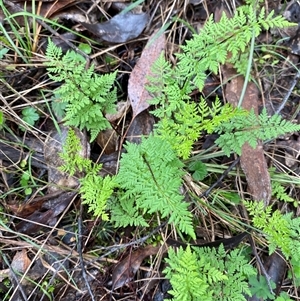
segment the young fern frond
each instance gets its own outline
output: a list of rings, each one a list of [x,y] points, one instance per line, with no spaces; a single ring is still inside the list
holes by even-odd
[[[69,129],[66,139],[65,144],[63,147],[63,152],[59,154],[60,158],[64,161],[64,163],[59,169],[63,172],[67,173],[71,176],[73,176],[77,171],[82,172],[85,170],[90,169],[91,165],[91,161],[90,160],[85,158],[80,155],[81,149],[81,145],[79,137],[78,137],[73,129]]]
[[[288,259],[292,256],[291,251],[292,240],[291,233],[291,224],[292,220],[291,218],[291,214],[282,215],[279,210],[272,212],[272,207],[268,205],[265,209],[263,202],[245,202],[245,206],[252,217],[252,221],[254,226],[262,230],[266,235],[269,242],[269,253],[271,254],[275,251],[277,247],[281,249],[282,252],[286,257]]]
[[[300,278],[300,243],[299,239],[300,231],[300,217],[292,218],[292,213],[284,214],[284,215],[278,210],[272,212],[271,206],[264,207],[263,202],[245,202],[245,206],[252,217],[253,225],[264,232],[268,241],[269,254],[272,254],[278,248],[280,249],[285,257],[291,264],[294,275],[299,281]]]
[[[299,202],[298,202],[293,198],[288,195],[285,190],[286,190],[284,186],[283,186],[278,182],[274,181],[273,180],[271,184],[272,190],[272,196],[274,196],[279,200],[285,202],[289,202],[293,203],[295,207],[297,207]]]
[[[267,17],[263,7],[257,16],[252,4],[239,7],[230,20],[224,13],[219,22],[215,23],[212,15],[207,21],[199,34],[194,35],[192,39],[182,46],[183,53],[178,54],[179,62],[176,72],[182,76],[190,79],[194,78],[193,82],[200,91],[204,88],[205,73],[208,72],[218,73],[219,64],[224,64],[226,60],[232,63],[236,69],[241,69],[239,63],[244,61],[240,59],[240,54],[246,52],[248,46],[252,37],[253,31],[256,38],[261,33],[263,29],[267,30],[276,27],[281,28],[293,25],[281,16],[273,17],[273,11]],[[228,58],[228,52],[232,54]],[[241,74],[245,74],[245,68]]]
[[[166,278],[170,280],[173,289],[168,292],[175,298],[171,300],[178,301],[185,300],[189,301],[206,300],[218,300],[225,301],[229,300],[246,301],[245,294],[251,296],[247,281],[249,277],[256,274],[255,269],[249,264],[247,259],[241,254],[241,250],[237,249],[227,253],[222,245],[217,249],[204,248],[194,247],[192,250],[189,245],[185,250],[181,247],[175,252],[172,248],[168,252],[168,257],[166,260],[169,266],[163,271],[166,275]]]
[[[49,38],[49,43],[47,48],[46,55],[48,61],[44,63],[49,73],[49,77],[56,81],[62,81],[63,83],[55,92],[62,102],[66,102],[66,115],[64,119],[66,125],[77,127],[81,129],[86,128],[91,133],[91,142],[95,139],[97,135],[100,131],[112,127],[103,114],[115,112],[116,88],[112,89],[116,76],[116,72],[99,76],[94,71],[93,65],[86,69],[85,66],[85,61],[83,57],[74,51],[68,51],[64,56],[61,51]]]
[[[82,204],[87,204],[89,207],[88,212],[93,212],[94,215],[101,217],[105,221],[109,220],[108,215],[106,212],[107,206],[107,201],[111,196],[116,185],[112,177],[108,176],[103,178],[98,175],[98,171],[102,166],[100,165],[90,171],[85,177],[80,180],[81,185],[80,190],[81,195],[83,200]]]
[[[74,130],[70,129],[62,152],[60,156],[64,161],[64,165],[60,166],[60,170],[69,173],[72,177],[78,170],[86,175],[79,180],[80,184],[80,191],[83,202],[81,203],[89,205],[89,212],[93,212],[94,215],[99,216],[104,220],[108,220],[107,207],[107,201],[111,196],[116,185],[113,177],[107,176],[103,178],[98,174],[103,165],[93,163],[90,159],[84,158],[80,155],[81,148],[79,139],[76,135]]]

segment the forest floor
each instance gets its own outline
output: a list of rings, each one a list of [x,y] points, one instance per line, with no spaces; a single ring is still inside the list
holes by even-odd
[[[97,164],[102,164],[101,177],[117,175],[125,143],[141,143],[141,137],[151,135],[159,118],[150,113],[155,108],[147,102],[151,97],[146,88],[151,67],[163,50],[167,60],[174,66],[178,61],[177,54],[195,32],[199,34],[211,14],[218,21],[224,11],[230,17],[243,1],[229,0],[222,1],[212,0],[158,0],[136,1],[130,7],[130,1],[108,1],[60,0],[21,1],[2,0],[0,4],[0,232],[0,299],[4,301],[47,300],[63,301],[74,300],[150,300],[161,301],[170,297],[171,284],[163,272],[166,267],[167,249],[190,245],[216,247],[222,243],[226,249],[248,250],[248,261],[261,275],[270,277],[268,281],[256,285],[268,291],[268,283],[275,282],[274,292],[278,297],[283,291],[282,300],[298,300],[300,273],[292,268],[288,258],[283,259],[280,247],[270,256],[268,235],[254,226],[241,200],[264,200],[265,204],[284,214],[292,213],[294,217],[299,217],[300,185],[300,138],[297,132],[259,144],[256,149],[244,147],[241,156],[232,153],[228,158],[215,144],[217,134],[201,133],[194,142],[189,157],[182,160],[184,174],[180,191],[193,217],[196,239],[190,239],[178,232],[176,227],[158,212],[145,214],[149,227],[129,225],[122,227],[92,214],[79,193],[80,175],[71,176],[58,170],[63,163],[61,157],[69,128],[64,123],[62,110],[53,92],[61,83],[50,80],[45,63],[49,38],[65,52],[71,50],[83,54],[87,64],[95,66],[94,73],[106,74],[116,71],[117,113],[107,116],[112,129],[102,130],[91,143],[87,129],[77,130],[85,156]],[[270,117],[276,113],[296,124],[300,124],[299,81],[300,30],[296,26],[286,29],[264,31],[256,40],[251,72],[253,80],[248,87],[251,91],[245,95],[244,108],[260,112],[265,107]],[[211,104],[217,96],[223,103],[235,104],[242,92],[245,80],[227,64],[220,65],[217,74],[208,74],[202,91],[196,89],[190,93],[191,99],[197,103],[201,97]],[[300,4],[296,1],[264,0],[259,5],[300,25]],[[276,296],[265,292],[252,297],[244,296],[237,300],[273,300]],[[198,171],[197,160],[204,163],[206,171]],[[273,182],[282,188],[281,194],[275,194]],[[212,300],[224,300],[220,297]]]

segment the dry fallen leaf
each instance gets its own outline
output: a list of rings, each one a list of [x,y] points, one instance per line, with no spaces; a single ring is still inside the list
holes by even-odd
[[[113,270],[112,275],[112,290],[122,287],[133,279],[137,271],[145,258],[151,255],[157,254],[157,253],[161,247],[159,247],[147,246],[147,247],[139,249],[136,251],[130,254],[116,265]]]
[[[89,31],[98,37],[107,42],[114,43],[124,43],[139,36],[142,32],[149,21],[149,17],[148,13],[135,14],[131,12],[126,13],[120,13],[115,16],[106,22],[95,24],[91,24],[84,22],[79,23]]]
[[[141,143],[141,137],[144,136],[148,136],[153,130],[153,129],[155,122],[154,116],[147,111],[144,111],[138,115],[132,122],[129,127],[126,136],[127,141],[131,142],[132,143],[137,143],[137,144]]]
[[[140,58],[131,73],[128,84],[128,93],[129,99],[131,103],[133,114],[133,119],[140,113],[145,110],[150,106],[148,102],[151,98],[150,93],[146,90],[146,86],[148,83],[147,77],[151,75],[151,68],[153,64],[158,58],[161,53],[165,47],[165,34],[157,35],[157,32],[154,32],[150,38]]]
[[[26,249],[23,249],[23,250],[16,253],[11,264],[12,269],[16,272],[23,273],[27,270],[28,267],[31,263],[30,259],[28,258]]]
[[[108,129],[101,131],[97,136],[96,140],[97,144],[101,147],[104,153],[108,155],[115,152],[117,150],[118,142],[118,136],[115,130],[113,129]]]

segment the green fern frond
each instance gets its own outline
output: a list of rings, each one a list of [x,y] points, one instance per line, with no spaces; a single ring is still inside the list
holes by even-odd
[[[281,201],[294,203],[295,207],[297,207],[298,203],[298,202],[287,194],[285,190],[286,190],[284,186],[283,186],[278,182],[274,181],[273,180],[271,184],[272,190],[272,196],[276,197],[277,199]]]
[[[93,212],[94,215],[101,217],[105,221],[109,220],[108,215],[106,212],[107,201],[111,196],[116,185],[113,178],[109,176],[103,178],[98,175],[98,167],[89,172],[85,177],[80,180],[81,185],[80,190],[81,196],[83,200],[82,204],[87,204],[89,207],[88,212]]]
[[[63,152],[59,154],[60,158],[64,161],[64,163],[59,169],[64,172],[68,173],[71,177],[72,176],[74,175],[76,171],[82,172],[83,170],[87,170],[91,168],[91,162],[90,160],[85,158],[80,155],[81,149],[81,143],[79,137],[78,137],[73,129],[70,129],[68,132],[65,143],[63,147]]]
[[[135,204],[134,196],[125,198],[121,193],[117,193],[115,197],[111,198],[108,202],[108,206],[110,210],[111,214],[110,220],[114,223],[115,227],[122,227],[133,226],[137,227],[140,226],[145,227],[149,227],[149,225],[146,221],[144,217],[143,211]]]
[[[257,141],[260,140],[267,141],[265,140],[273,139],[281,135],[292,132],[299,131],[300,129],[300,125],[294,124],[288,121],[282,119],[278,114],[271,117],[268,116],[265,107],[259,116],[257,116],[252,109],[247,116],[241,115],[236,115],[227,122],[223,122],[216,130],[216,132],[222,135],[215,141],[222,149],[228,157],[232,151],[240,155],[243,144],[247,141],[254,149],[257,145]]]
[[[250,215],[253,216],[252,221],[254,226],[262,230],[267,236],[269,243],[269,253],[272,254],[278,246],[288,259],[292,254],[290,252],[291,238],[290,236],[291,232],[288,218],[284,216],[277,210],[273,212],[270,206],[264,208],[263,202],[245,202],[245,206],[249,212]]]
[[[180,169],[184,166],[177,157],[175,153],[167,142],[158,137],[152,135],[147,138],[143,138],[140,145],[129,143],[125,146],[127,153],[123,154],[120,163],[120,169],[116,179],[120,188],[125,191],[123,197],[121,197],[120,202],[127,202],[129,198],[135,200],[135,205],[142,212],[151,214],[159,212],[163,218],[168,217],[170,223],[174,223],[179,230],[195,238],[195,235],[192,223],[192,215],[188,209],[189,204],[183,200],[183,196],[179,192],[182,181],[183,171]],[[127,220],[128,225],[131,221]]]
[[[166,278],[170,279],[171,284],[173,289],[169,293],[174,296],[174,301],[180,301],[184,300],[189,301],[196,300],[212,300],[212,292],[208,292],[209,285],[201,276],[200,265],[196,253],[191,251],[190,246],[187,246],[186,250],[183,250],[181,246],[177,252],[170,248],[168,252],[168,257],[166,261],[169,265],[164,271]],[[220,276],[216,274],[216,277],[220,277]]]
[[[294,218],[292,217],[292,213],[282,214],[277,210],[273,212],[271,206],[267,206],[265,209],[263,202],[245,202],[245,206],[251,216],[253,216],[252,220],[255,227],[262,230],[268,240],[269,246],[268,244],[270,254],[274,252],[278,248],[281,250],[286,259],[290,260],[294,274],[297,274],[296,278],[300,279],[300,271],[299,267],[300,257],[300,244],[299,240],[300,230],[300,217]]]
[[[172,248],[168,252],[168,257],[165,261],[169,264],[164,271],[172,286],[172,290],[168,292],[174,297],[174,301],[188,300],[192,301],[203,300],[217,300],[224,301],[231,300],[246,301],[245,295],[252,295],[247,283],[248,279],[251,275],[256,275],[256,271],[248,262],[248,261],[239,249],[234,250],[227,253],[222,245],[218,249],[212,248],[205,248],[194,247],[192,251],[189,245],[185,250],[181,247],[175,252]]]
[[[84,58],[80,55],[73,51],[68,51],[64,56],[61,51],[49,38],[49,43],[47,48],[46,55],[48,60],[45,64],[49,73],[49,77],[55,81],[62,81],[63,83],[55,92],[63,102],[67,103],[66,108],[66,115],[64,120],[66,125],[77,127],[81,129],[85,128],[91,132],[91,142],[95,139],[97,135],[100,131],[112,127],[104,115],[106,113],[113,113],[115,110],[115,102],[117,98],[116,89],[112,89],[116,76],[116,72],[99,76],[95,73],[93,65],[86,69]]]
[[[182,52],[177,54],[178,62],[174,69],[164,58],[162,53],[152,68],[152,75],[149,79],[149,84],[147,88],[153,97],[149,102],[157,107],[152,113],[161,120],[157,126],[157,132],[164,139],[169,142],[180,158],[188,158],[193,145],[203,130],[209,133],[216,131],[222,135],[216,142],[228,156],[233,151],[240,154],[242,146],[247,141],[252,147],[256,147],[258,139],[267,140],[277,137],[284,133],[298,130],[299,126],[294,126],[278,117],[265,118],[263,111],[258,120],[253,111],[246,119],[245,112],[234,109],[227,105],[223,106],[215,100],[215,107],[209,109],[205,100],[201,99],[199,104],[198,113],[195,112],[195,106],[191,104],[190,93],[195,89],[203,89],[208,72],[218,73],[219,65],[229,61],[240,73],[245,74],[248,64],[248,46],[253,35],[257,37],[263,30],[276,27],[285,27],[294,25],[280,16],[274,17],[274,13],[266,14],[264,8],[259,10],[255,8],[253,2],[250,4],[239,7],[232,18],[228,18],[224,12],[218,24],[213,21],[213,16],[210,16],[199,34],[195,34],[191,40],[187,41],[185,45],[181,46]]]
[[[116,186],[116,182],[114,181],[114,177],[107,176],[103,178],[98,174],[103,165],[93,163],[90,159],[84,158],[80,155],[81,149],[80,139],[76,134],[74,130],[70,129],[67,136],[63,150],[63,151],[60,155],[65,164],[60,167],[60,170],[69,173],[72,177],[78,170],[86,175],[80,179],[80,191],[83,202],[81,203],[89,205],[88,211],[93,213],[94,215],[99,216],[104,220],[108,220],[108,215],[106,212],[107,206],[107,202],[113,193],[113,191]]]

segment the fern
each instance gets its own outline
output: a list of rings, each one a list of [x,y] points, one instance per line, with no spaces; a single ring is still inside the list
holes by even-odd
[[[263,7],[257,14],[252,1],[247,5],[241,6],[230,20],[224,13],[219,23],[214,23],[212,15],[207,21],[199,34],[195,34],[191,40],[187,41],[186,45],[181,46],[182,52],[177,54],[178,62],[174,69],[164,58],[163,52],[152,68],[153,76],[149,78],[149,84],[147,88],[153,98],[148,102],[156,106],[152,114],[161,119],[156,128],[156,133],[171,144],[178,156],[187,159],[192,149],[193,144],[199,137],[202,130],[211,133],[215,131],[222,135],[216,142],[224,151],[228,155],[233,151],[240,154],[242,145],[247,142],[255,148],[258,139],[267,140],[278,136],[284,133],[299,130],[300,126],[295,126],[288,122],[281,120],[279,116],[274,116],[270,119],[263,111],[258,120],[252,111],[245,120],[246,112],[234,109],[228,105],[223,106],[217,98],[211,109],[202,98],[198,106],[191,102],[190,93],[195,89],[203,89],[208,72],[218,73],[219,65],[229,61],[240,73],[244,74],[248,63],[248,46],[253,34],[256,38],[264,30],[276,27],[285,27],[293,25],[280,16],[274,17],[274,11],[267,15]]]
[[[168,217],[169,223],[173,223],[177,226],[179,230],[195,238],[195,234],[192,223],[192,215],[188,209],[189,204],[183,200],[183,196],[179,192],[182,181],[183,171],[180,169],[184,166],[177,157],[175,153],[167,142],[158,137],[152,135],[147,138],[143,138],[140,145],[129,143],[125,146],[127,153],[123,154],[120,163],[120,169],[116,179],[120,189],[124,191],[120,199],[119,212],[127,211],[127,214],[122,217],[118,215],[123,220],[118,222],[125,226],[131,223],[136,225],[142,222],[145,226],[145,220],[139,221],[136,218],[137,211],[127,207],[128,201],[132,207],[137,208],[140,215],[151,214],[159,212],[162,218]],[[128,218],[129,210],[134,214]]]
[[[103,165],[93,163],[90,159],[84,158],[80,155],[81,150],[79,138],[76,135],[74,130],[70,129],[67,136],[66,142],[60,157],[64,160],[64,164],[60,168],[61,171],[67,172],[71,175],[74,175],[78,171],[82,172],[86,175],[79,180],[80,184],[80,191],[83,202],[81,203],[89,205],[89,212],[93,212],[94,215],[99,216],[104,220],[108,220],[108,215],[106,212],[108,199],[110,198],[116,185],[113,177],[107,176],[103,178],[98,174]]]
[[[120,227],[133,226],[138,227],[136,226],[150,227],[140,209],[136,204],[134,198],[127,199],[121,200],[123,195],[119,192],[113,197],[109,199],[108,203],[108,207],[111,213],[111,217],[110,221],[114,223],[115,227]]]
[[[186,45],[182,46],[183,52],[177,55],[179,59],[179,63],[176,69],[176,73],[186,78],[192,79],[195,86],[201,90],[203,89],[207,71],[218,73],[219,64],[224,64],[226,60],[233,64],[235,68],[245,75],[245,70],[240,63],[246,61],[240,58],[241,54],[245,53],[252,37],[252,33],[256,37],[264,30],[276,27],[282,28],[293,25],[281,16],[274,17],[274,11],[267,16],[263,7],[257,16],[253,4],[239,7],[232,18],[229,19],[224,13],[221,19],[218,23],[214,23],[212,15],[205,24],[200,34],[196,34]],[[232,54],[228,58],[228,52]]]
[[[299,239],[300,233],[300,217],[292,218],[292,213],[284,214],[286,215],[281,214],[279,210],[272,212],[271,206],[264,207],[263,202],[245,202],[245,206],[252,217],[253,225],[259,229],[261,229],[266,236],[268,241],[269,253],[273,253],[278,248],[280,249],[287,260],[289,260],[293,271],[293,275],[299,282],[300,278],[300,243]]]
[[[299,236],[300,232],[300,218],[296,218],[292,219],[292,213],[282,215],[279,210],[272,212],[272,207],[268,205],[265,209],[263,202],[245,202],[245,206],[252,217],[253,215],[252,221],[255,227],[262,230],[266,236],[269,242],[269,254],[273,253],[276,249],[276,248],[280,248],[282,252],[288,260],[289,258],[296,256],[299,258],[300,252],[300,243],[294,239]]]
[[[248,116],[236,115],[227,122],[225,121],[216,128],[217,133],[222,135],[215,141],[222,149],[228,157],[232,151],[240,155],[242,147],[247,141],[254,149],[257,145],[258,138],[264,141],[272,139],[289,132],[300,131],[300,125],[297,125],[283,119],[278,115],[268,116],[265,107],[259,116],[255,116],[254,109],[250,111]]]
[[[273,180],[271,184],[272,188],[272,196],[274,196],[279,200],[281,201],[293,203],[293,204],[296,208],[298,206],[298,202],[288,195],[285,191],[285,187],[279,184],[281,183],[274,181]]]
[[[90,171],[85,177],[81,179],[80,184],[81,182],[80,192],[82,196],[83,202],[81,203],[89,205],[89,209],[88,212],[93,212],[94,216],[99,216],[105,221],[109,220],[108,215],[105,211],[107,206],[107,201],[111,196],[116,185],[112,177],[108,176],[103,178],[98,175],[98,169],[102,167],[100,165]]]
[[[169,108],[163,109],[163,106],[154,112],[158,116],[163,116],[159,123],[155,126],[155,133],[159,135],[164,140],[168,142],[176,152],[179,157],[186,159],[189,157],[194,142],[198,140],[202,132],[205,131],[212,134],[219,126],[225,122],[229,121],[236,116],[245,116],[246,112],[241,110],[235,109],[228,104],[223,106],[217,97],[210,108],[202,97],[199,104],[192,102],[179,102],[180,110],[173,113],[173,119],[168,116]],[[165,98],[170,98],[167,94]]]
[[[89,159],[85,158],[80,155],[81,149],[81,145],[79,137],[78,137],[73,129],[69,129],[66,139],[65,144],[63,147],[63,152],[59,154],[61,159],[65,162],[64,163],[59,169],[63,172],[67,173],[71,176],[73,176],[74,175],[76,171],[83,172],[81,171],[87,170],[91,168],[91,162]]]
[[[94,64],[87,69],[85,67],[85,61],[82,56],[73,51],[69,51],[64,55],[62,55],[62,50],[59,48],[49,39],[49,43],[47,48],[46,55],[48,61],[44,63],[47,67],[51,79],[57,82],[64,82],[56,91],[57,98],[60,98],[63,103],[66,103],[66,115],[64,119],[66,125],[77,127],[81,129],[86,128],[91,133],[91,142],[95,139],[99,131],[110,128],[110,124],[103,114],[115,112],[116,88],[112,89],[116,76],[116,72],[99,76],[94,71]]]
[[[246,300],[244,294],[252,296],[246,280],[252,275],[256,274],[255,269],[250,265],[245,257],[241,254],[241,250],[235,249],[227,254],[222,244],[218,249],[202,248],[195,247],[192,251],[189,245],[184,251],[181,246],[176,253],[172,248],[168,252],[168,257],[166,261],[169,265],[164,271],[166,278],[170,279],[172,286],[172,290],[168,292],[174,296],[174,301],[191,300],[195,301],[200,300],[238,300]]]

